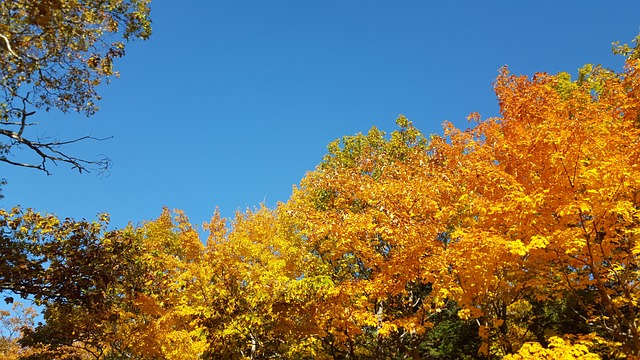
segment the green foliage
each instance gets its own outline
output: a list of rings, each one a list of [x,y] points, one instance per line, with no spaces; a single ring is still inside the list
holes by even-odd
[[[636,44],[632,46],[625,43],[621,45],[619,41],[614,42],[612,45],[612,51],[614,54],[621,55],[631,60],[640,60],[640,34],[631,41]]]

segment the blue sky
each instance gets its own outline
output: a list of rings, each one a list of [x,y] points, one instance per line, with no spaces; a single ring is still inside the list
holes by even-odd
[[[224,217],[264,201],[270,206],[288,199],[293,185],[316,166],[326,152],[326,145],[335,138],[366,131],[373,126],[390,132],[399,113],[406,115],[424,133],[439,133],[445,119],[465,128],[467,114],[477,111],[484,117],[497,115],[497,104],[491,83],[504,64],[517,74],[573,72],[585,63],[598,63],[619,70],[623,60],[610,54],[612,40],[630,41],[640,31],[640,4],[637,0],[619,1],[378,1],[374,0],[208,1],[152,1],[153,37],[148,41],[128,44],[126,56],[116,64],[122,76],[102,89],[101,109],[94,117],[40,113],[36,117],[42,124],[37,134],[67,139],[88,134],[100,137],[114,136],[110,141],[77,143],[67,151],[89,159],[105,153],[113,160],[110,176],[80,175],[65,166],[52,167],[52,176],[33,170],[4,166],[0,176],[8,180],[0,207],[19,205],[68,217],[93,219],[98,212],[110,212],[113,228],[156,218],[164,207],[183,209],[196,225],[208,220],[218,205]]]

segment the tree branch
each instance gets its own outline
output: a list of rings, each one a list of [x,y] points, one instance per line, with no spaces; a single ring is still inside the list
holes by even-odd
[[[110,161],[107,157],[96,161],[85,160],[71,156],[57,149],[58,147],[86,140],[104,141],[112,137],[102,138],[98,138],[91,136],[86,136],[66,141],[40,142],[32,141],[22,136],[20,132],[24,129],[22,125],[19,132],[4,129],[0,129],[0,134],[12,139],[13,144],[9,145],[9,147],[13,145],[23,145],[32,150],[41,158],[42,162],[38,165],[34,164],[18,162],[9,159],[5,156],[0,157],[0,162],[4,162],[12,165],[41,170],[50,175],[45,163],[49,161],[57,165],[57,162],[63,162],[71,165],[73,169],[77,169],[80,173],[85,172],[90,172],[89,165],[98,165],[102,172],[110,166]]]
[[[13,50],[10,44],[10,42],[8,38],[4,35],[0,34],[0,37],[5,40],[6,46],[7,48],[10,53],[11,54],[16,57],[19,57]]]

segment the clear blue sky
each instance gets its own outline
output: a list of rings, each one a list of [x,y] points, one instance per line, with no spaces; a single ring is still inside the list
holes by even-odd
[[[102,89],[101,111],[93,117],[39,113],[36,120],[42,123],[39,134],[66,139],[89,134],[100,137],[113,136],[108,142],[89,142],[66,149],[74,154],[88,158],[104,153],[114,161],[110,176],[103,179],[92,174],[79,175],[65,166],[52,167],[52,177],[34,170],[3,166],[0,176],[8,180],[0,206],[11,207],[17,204],[66,217],[93,219],[98,212],[111,213],[113,228],[158,217],[163,206],[183,209],[196,225],[208,220],[218,205],[224,217],[266,201],[269,206],[288,199],[292,187],[321,160],[331,139],[367,131],[373,125],[390,132],[398,114],[405,114],[424,133],[440,133],[443,120],[465,128],[467,114],[477,111],[484,117],[497,115],[497,103],[491,85],[500,67],[506,64],[517,74],[573,72],[585,63],[600,63],[619,70],[623,61],[611,54],[611,41],[630,41],[640,30],[640,1],[456,1],[295,0],[158,1],[152,2],[153,36],[149,41],[129,44],[126,57],[116,64],[122,76]]]

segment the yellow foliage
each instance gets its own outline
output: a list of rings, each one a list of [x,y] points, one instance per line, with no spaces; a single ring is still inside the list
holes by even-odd
[[[545,348],[536,342],[525,343],[516,354],[507,355],[502,359],[507,360],[546,359],[553,360],[597,360],[602,359],[596,354],[590,353],[589,349],[586,345],[579,343],[571,343],[559,337],[551,337],[549,340],[549,347]]]

